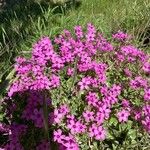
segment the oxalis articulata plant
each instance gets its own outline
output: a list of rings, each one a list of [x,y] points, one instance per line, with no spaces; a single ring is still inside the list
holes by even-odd
[[[97,32],[93,25],[89,23],[84,33],[81,26],[76,26],[73,34],[66,30],[52,41],[47,37],[42,38],[37,42],[33,46],[31,59],[27,59],[23,57],[18,57],[14,66],[17,80],[13,82],[9,89],[8,95],[4,100],[3,105],[8,122],[6,131],[6,125],[1,124],[1,130],[10,132],[8,141],[3,144],[3,148],[7,150],[47,150],[52,149],[69,150],[110,149],[114,149],[119,146],[126,147],[136,143],[141,135],[150,133],[150,61],[150,55],[134,47],[130,42],[130,36],[120,31],[112,35],[112,39],[110,43],[101,33]]]

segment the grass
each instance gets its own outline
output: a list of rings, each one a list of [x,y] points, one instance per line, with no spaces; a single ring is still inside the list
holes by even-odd
[[[142,47],[145,40],[148,36],[150,37],[148,30],[150,27],[150,5],[149,0],[118,0],[82,0],[80,6],[76,8],[72,8],[67,10],[63,9],[53,8],[47,4],[41,3],[40,4],[33,2],[28,4],[23,1],[21,6],[19,3],[15,5],[9,9],[5,12],[1,12],[0,17],[1,20],[0,27],[0,79],[3,81],[10,71],[11,70],[10,66],[14,63],[14,58],[18,55],[27,55],[31,52],[32,44],[35,42],[42,36],[48,36],[52,38],[56,35],[62,32],[63,29],[73,30],[73,27],[78,24],[84,27],[88,22],[92,22],[97,28],[99,30],[109,36],[114,32],[118,30],[122,30],[128,33],[133,35],[134,41],[138,47]],[[146,47],[147,50],[150,51],[148,47]]]

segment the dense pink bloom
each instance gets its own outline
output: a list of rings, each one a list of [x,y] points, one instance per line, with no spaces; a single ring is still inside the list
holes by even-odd
[[[48,59],[50,59],[51,55],[50,54],[48,58],[46,54],[50,52],[51,51],[53,51],[53,47],[51,42],[49,38],[48,37],[44,37],[33,46],[32,59],[38,63],[42,64],[40,65],[45,65]]]
[[[100,103],[102,104],[98,107],[100,108],[98,109],[100,113],[104,114],[105,119],[108,119],[110,115],[111,110],[110,109],[107,105],[106,103]]]
[[[129,35],[121,31],[116,32],[118,33],[113,34],[113,38],[119,41],[124,41],[128,39],[129,39]]]
[[[106,86],[102,86],[100,89],[101,94],[105,96],[107,96],[109,92],[109,88]]]
[[[150,132],[150,117],[148,115],[146,118],[145,117],[143,121],[142,119],[142,123],[145,128],[149,134]]]
[[[97,46],[98,50],[99,50],[103,52],[108,52],[113,51],[113,45],[106,40],[101,34],[98,34]]]
[[[86,53],[80,56],[81,60],[80,58],[81,63],[82,63],[86,64],[91,63],[91,57],[89,57]]]
[[[43,111],[41,108],[40,110],[34,109],[34,110],[33,114],[31,118],[35,124],[36,127],[42,128],[44,126],[44,122],[43,118],[44,120],[43,115]]]
[[[79,150],[79,147],[74,137],[71,135],[70,134],[67,136],[62,133],[60,129],[56,130],[58,131],[53,131],[55,132],[54,135],[55,140],[60,144],[59,147],[59,149],[64,150]]]
[[[94,26],[90,23],[87,25],[87,34],[85,35],[86,37],[87,42],[89,42],[94,41],[96,34],[96,30]]]
[[[21,142],[20,140],[22,136],[26,133],[27,127],[26,125],[21,125],[21,124],[19,125],[15,123],[14,123],[10,126],[11,134],[9,136],[9,143],[5,146],[5,150],[12,150],[16,149],[18,150],[22,150],[24,149],[22,145],[21,146]]]
[[[150,101],[150,88],[146,89],[145,88],[144,95],[144,100],[146,101]]]
[[[150,105],[148,104],[146,105],[144,105],[142,109],[143,110],[143,114],[147,116],[149,116],[150,114]]]
[[[145,72],[150,74],[150,63],[146,62],[146,64],[145,62],[142,68]]]
[[[88,105],[90,105],[97,106],[98,98],[97,94],[93,92],[89,92],[87,96],[86,95],[86,99],[88,103]]]
[[[98,79],[94,78],[92,78],[91,81],[91,86],[94,88],[98,88],[99,87],[99,83]]]
[[[146,88],[148,84],[147,80],[142,78],[141,76],[137,76],[139,77],[135,77],[135,79],[130,81],[130,84],[131,88],[135,89],[140,88]]]
[[[125,56],[123,54],[116,52],[115,55],[116,53],[116,57],[119,62],[121,62],[125,61]]]
[[[44,141],[41,141],[39,145],[37,145],[36,150],[51,150],[50,145],[50,143],[46,141],[42,140]]]
[[[71,130],[70,131],[72,134],[76,134],[85,132],[86,126],[79,121],[75,122],[77,121],[71,120],[70,120],[67,125],[67,128]]]
[[[89,129],[89,136],[96,139],[97,140],[103,140],[101,141],[105,140],[106,136],[106,132],[104,128],[101,126],[97,126],[96,124],[92,124],[92,125]]]
[[[79,38],[83,38],[83,34],[81,26],[75,26],[74,29],[75,29],[75,33],[78,39]]]
[[[60,83],[60,78],[58,76],[54,75],[52,75],[50,79],[50,83],[51,81],[50,86],[53,88],[59,87]]]
[[[135,47],[129,45],[121,47],[121,51],[125,56],[129,56],[127,55],[133,56],[131,55],[137,56],[139,51],[137,51],[139,50],[135,48]]]

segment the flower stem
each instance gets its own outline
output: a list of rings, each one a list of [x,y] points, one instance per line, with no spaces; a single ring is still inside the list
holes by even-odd
[[[70,93],[71,92],[73,91],[75,80],[76,82],[77,71],[78,57],[76,57],[75,61],[74,70],[72,82],[70,89]]]
[[[44,96],[43,107],[44,119],[44,123],[45,137],[46,139],[49,143],[50,145],[50,140],[48,128],[48,110],[46,100],[46,95],[44,91]]]

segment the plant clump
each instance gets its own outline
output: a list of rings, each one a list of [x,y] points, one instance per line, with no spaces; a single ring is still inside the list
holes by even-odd
[[[3,106],[5,109],[5,114],[8,121],[7,126],[9,126],[8,141],[2,145],[7,150],[12,150],[16,149],[20,150],[27,149],[46,150],[50,149],[73,150],[82,150],[107,148],[112,149],[118,146],[123,147],[129,145],[135,146],[142,134],[150,134],[150,128],[150,55],[136,48],[131,42],[130,36],[120,31],[112,35],[111,42],[106,39],[103,34],[99,33],[90,22],[85,33],[81,26],[76,26],[73,34],[67,30],[53,40],[43,36],[38,42],[33,45],[32,54],[31,58],[27,59],[23,57],[18,57],[14,66],[16,73],[14,82],[10,86],[7,97],[3,100]]]

